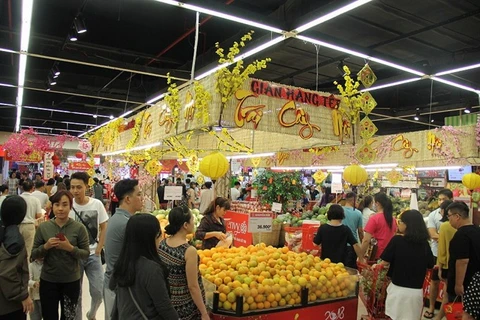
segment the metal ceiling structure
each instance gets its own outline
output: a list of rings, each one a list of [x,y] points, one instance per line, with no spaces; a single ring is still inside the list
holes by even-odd
[[[466,106],[479,106],[480,79],[480,2],[473,0],[427,0],[421,1],[401,0],[346,1],[336,0],[222,0],[185,1],[183,5],[171,0],[69,0],[33,1],[29,51],[21,53],[22,4],[28,0],[0,0],[0,131],[14,132],[16,122],[20,56],[28,58],[24,86],[20,127],[32,127],[40,132],[57,134],[63,132],[78,135],[125,113],[140,109],[166,89],[166,75],[169,71],[181,85],[190,79],[195,37],[196,5],[201,11],[195,76],[199,76],[216,65],[215,42],[227,48],[249,30],[255,30],[254,39],[244,50],[249,51],[266,42],[269,46],[245,60],[269,57],[273,60],[267,69],[257,73],[255,77],[280,83],[329,92],[337,92],[333,82],[342,78],[341,64],[347,64],[354,74],[368,61],[379,79],[376,87],[393,83],[399,84],[372,91],[378,105],[372,118],[382,134],[419,130],[443,124],[444,117],[462,113]],[[77,35],[79,41],[71,42],[68,35],[73,32],[75,18],[85,23],[87,31]],[[326,15],[346,5],[354,6],[357,2],[358,7],[334,17]],[[52,81],[54,67],[60,71],[55,86],[49,85]],[[421,115],[420,121],[412,120],[418,109]],[[317,22],[303,28],[298,28],[311,21]],[[225,14],[235,17],[233,21],[225,18]]]

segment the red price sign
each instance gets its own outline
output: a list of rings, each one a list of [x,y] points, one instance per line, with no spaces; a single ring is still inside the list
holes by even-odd
[[[226,225],[227,232],[231,232],[233,235],[233,245],[236,247],[243,246],[245,247],[253,244],[252,235],[248,230],[249,215],[245,213],[241,213],[232,211],[227,211],[224,217]]]

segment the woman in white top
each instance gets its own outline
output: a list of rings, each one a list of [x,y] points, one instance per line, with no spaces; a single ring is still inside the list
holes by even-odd
[[[214,199],[214,190],[212,189],[212,185],[213,185],[211,181],[206,181],[205,186],[206,188],[201,190],[200,199],[200,203],[199,210],[202,215]]]
[[[371,215],[375,213],[373,209],[374,204],[374,200],[372,196],[368,195],[363,198],[363,199],[360,204],[358,209],[362,211],[363,221],[363,226],[365,227]]]

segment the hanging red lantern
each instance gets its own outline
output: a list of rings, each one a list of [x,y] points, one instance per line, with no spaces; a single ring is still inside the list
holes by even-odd
[[[52,161],[53,165],[56,167],[60,165],[61,163],[62,162],[58,159],[56,159]]]
[[[31,154],[32,152],[32,150],[30,149],[26,149],[24,152],[27,156]]]
[[[81,159],[83,158],[84,154],[81,152],[79,151],[75,153],[76,158]]]
[[[59,160],[59,157],[55,154],[54,154],[51,159],[54,161],[57,160]]]

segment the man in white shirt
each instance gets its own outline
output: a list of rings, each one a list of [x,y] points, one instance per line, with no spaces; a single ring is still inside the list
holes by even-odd
[[[104,244],[107,227],[108,216],[104,206],[100,200],[86,196],[86,192],[89,188],[89,175],[84,172],[75,172],[70,179],[70,190],[74,197],[73,207],[69,214],[71,218],[85,225],[90,238],[90,255],[88,259],[80,263],[82,276],[81,281],[82,283],[84,270],[89,281],[89,288],[91,299],[91,305],[89,310],[86,315],[88,320],[95,319],[97,311],[102,302],[103,292],[104,272],[101,259],[101,253]],[[82,320],[82,300],[80,293],[75,320]]]
[[[47,194],[45,192],[44,187],[45,189],[45,184],[44,182],[40,180],[41,181],[35,181],[35,191],[32,192],[32,196],[33,196],[39,200],[41,204],[42,209],[46,209],[49,199]]]
[[[25,180],[22,185],[24,192],[20,195],[27,202],[27,212],[25,217],[19,227],[20,232],[24,239],[27,252],[27,261],[29,261],[31,252],[33,246],[35,231],[35,220],[42,217],[42,210],[40,201],[31,194],[34,188],[33,180]]]
[[[439,235],[438,233],[440,228],[442,216],[440,209],[440,207],[430,213],[428,217],[427,226],[431,239],[431,249],[435,260],[435,264],[437,263],[438,249],[438,243]],[[426,318],[432,318],[434,315],[435,307],[435,303],[437,298],[439,286],[439,281],[438,272],[432,272],[432,278],[430,283],[429,296],[429,309],[425,311],[424,316]],[[439,207],[445,200],[453,200],[453,192],[449,189],[443,189],[438,192],[438,203]]]
[[[235,201],[236,199],[237,201],[240,196],[240,192],[239,190],[241,185],[240,182],[236,181],[233,188],[232,187],[230,192],[231,200]]]

